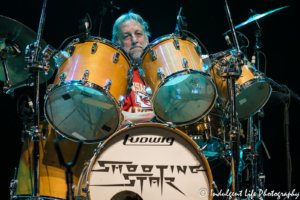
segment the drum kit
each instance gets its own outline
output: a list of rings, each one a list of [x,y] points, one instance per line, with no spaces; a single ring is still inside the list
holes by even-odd
[[[3,91],[7,94],[12,94],[15,89],[25,86],[34,86],[35,96],[33,104],[27,94],[29,108],[18,105],[19,113],[31,127],[24,129],[23,146],[18,170],[10,185],[11,199],[119,199],[213,199],[213,191],[218,192],[220,188],[236,192],[243,188],[256,190],[264,188],[264,174],[258,172],[257,165],[262,156],[258,152],[259,146],[265,146],[260,137],[260,127],[253,124],[253,115],[258,114],[258,125],[263,114],[262,108],[266,105],[286,101],[288,95],[278,92],[273,95],[271,84],[299,100],[296,94],[265,76],[259,69],[259,57],[261,53],[259,44],[251,63],[239,46],[235,29],[257,20],[284,7],[262,14],[253,14],[246,22],[237,26],[233,25],[227,1],[223,1],[231,30],[226,32],[226,39],[231,48],[214,54],[202,54],[202,48],[206,49],[200,40],[186,29],[186,22],[180,10],[177,19],[177,26],[174,33],[157,38],[145,48],[138,64],[139,73],[146,86],[146,96],[150,98],[155,117],[150,123],[136,124],[129,122],[127,126],[119,131],[123,119],[122,108],[125,98],[129,94],[133,75],[133,64],[124,50],[119,46],[106,39],[90,35],[87,16],[83,21],[83,32],[66,40],[74,39],[62,50],[54,48],[41,39],[46,15],[46,0],[43,6],[38,34],[24,25],[8,17],[0,16],[0,37],[1,63],[4,69],[0,75],[4,85]],[[228,170],[230,176],[225,181],[225,188],[219,186],[210,165],[214,161],[225,164],[224,171]],[[46,82],[53,76],[56,66],[57,72],[53,84],[47,85],[44,108],[45,120],[39,116],[39,84]],[[79,154],[74,157],[72,173],[68,171],[55,151],[55,147],[59,146],[65,160],[72,159],[78,143],[83,143]],[[240,135],[244,136],[240,121],[248,120],[247,143],[241,146]],[[234,46],[228,36],[230,31],[233,35]],[[257,32],[256,37],[258,42],[261,33]],[[65,176],[72,187],[67,186]],[[24,63],[25,54],[29,54]],[[28,64],[24,71],[23,64]],[[56,138],[56,146],[52,142]]]

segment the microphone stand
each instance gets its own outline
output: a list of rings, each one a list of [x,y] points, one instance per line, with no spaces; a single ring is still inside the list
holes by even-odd
[[[292,177],[291,164],[290,148],[289,135],[289,109],[290,99],[292,99],[296,100],[300,102],[300,100],[299,96],[288,88],[287,86],[278,84],[274,81],[272,79],[268,78],[268,82],[272,84],[272,85],[276,87],[281,91],[287,94],[288,95],[288,99],[284,102],[284,129],[286,144],[286,152],[287,172],[287,192],[292,192],[292,188],[291,181]],[[287,197],[288,199],[292,199],[292,197]]]
[[[243,54],[240,50],[235,30],[235,27],[232,20],[230,11],[228,5],[227,0],[224,0],[224,5],[228,21],[234,41],[235,49],[236,47],[237,52],[234,52],[234,54],[235,60],[233,64],[228,64],[227,72],[226,75],[227,79],[230,79],[230,95],[231,117],[231,123],[230,134],[232,146],[232,177],[233,175],[232,182],[233,182],[232,187],[233,192],[239,193],[239,179],[238,174],[240,154],[240,130],[237,117],[236,114],[236,107],[235,100],[236,96],[235,85],[236,79],[238,79],[241,74],[241,66],[243,63],[243,59],[242,61]],[[234,199],[239,199],[239,197],[235,196]]]
[[[28,61],[27,69],[32,76],[34,81],[34,118],[34,126],[32,126],[29,134],[33,137],[30,139],[34,142],[33,149],[33,178],[32,199],[34,200],[39,199],[40,195],[39,180],[39,168],[40,148],[39,143],[40,139],[39,118],[39,72],[42,71],[47,70],[50,68],[45,68],[44,63],[38,59],[40,49],[41,49],[40,45],[40,41],[42,36],[45,21],[46,13],[47,0],[44,0],[42,11],[40,19],[38,32],[36,42],[29,45],[27,47],[30,51],[30,56],[24,59]]]

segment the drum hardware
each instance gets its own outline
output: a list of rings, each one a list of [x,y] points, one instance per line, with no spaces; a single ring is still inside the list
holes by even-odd
[[[150,86],[146,87],[146,89],[145,89],[147,94],[150,96],[152,96],[152,91],[150,87],[148,87]]]
[[[59,78],[58,86],[59,86],[66,80],[67,76],[67,72],[62,72]]]
[[[99,41],[97,39],[94,44],[92,46],[91,53],[94,54],[95,54],[98,48],[97,42]]]
[[[139,69],[139,74],[141,77],[145,77],[145,73],[144,73],[143,69]]]
[[[124,103],[125,99],[125,97],[121,95],[118,102],[119,102],[120,107],[122,107]]]
[[[180,50],[180,45],[178,39],[176,39],[176,35],[174,33],[173,36],[174,40],[173,43],[176,50]]]
[[[18,182],[17,178],[16,180],[17,176],[17,168],[15,168],[14,178],[11,180],[9,189],[10,191],[10,200],[12,200],[12,199],[15,194]]]
[[[83,75],[82,80],[83,82],[87,82],[87,81],[89,77],[89,70],[85,70],[84,74]]]
[[[150,49],[150,53],[152,57],[153,62],[154,61],[157,60],[157,54],[155,49],[154,51],[151,47],[151,45],[149,47]]]
[[[165,127],[169,127],[173,129],[175,129],[174,124],[171,122],[165,122],[164,125]]]
[[[235,87],[236,79],[238,79],[241,74],[241,68],[242,64],[241,62],[243,54],[240,49],[236,34],[234,25],[231,17],[231,13],[228,5],[227,0],[224,0],[224,5],[226,14],[231,31],[231,33],[234,39],[234,45],[237,51],[234,54],[234,62],[228,63],[228,70],[226,74],[227,78],[230,82],[231,87],[230,90],[230,99],[231,115],[231,119],[230,136],[232,147],[232,158],[231,156],[232,164],[232,180],[233,184],[232,191],[237,193],[239,190],[239,177],[238,177],[240,154],[240,128],[238,124],[238,119],[236,113],[236,101],[235,103],[236,94]],[[235,196],[234,199],[239,199],[239,197]]]
[[[109,92],[112,82],[110,79],[108,79],[105,81],[104,88],[106,92]]]
[[[57,69],[58,68],[71,56],[68,52],[64,51],[59,51],[61,52],[56,52],[58,53],[54,54],[53,58],[55,61]]]
[[[160,78],[163,83],[165,75],[163,68],[162,70],[162,68],[158,68],[160,69],[157,69],[157,74],[159,78]]]
[[[114,53],[113,56],[113,63],[117,63],[119,59],[120,53],[119,52],[120,48],[119,47],[118,52]]]
[[[128,120],[126,120],[124,121],[128,123],[128,126],[127,124],[126,128],[135,127],[136,125],[136,124]]]
[[[183,68],[188,69],[188,67],[189,69],[188,62],[184,57],[181,61]]]
[[[65,171],[67,188],[66,200],[74,200],[74,194],[75,186],[73,183],[73,174],[71,168],[76,164],[79,154],[80,150],[82,146],[82,140],[79,140],[77,148],[72,162],[68,162],[68,163],[65,162],[61,151],[57,140],[55,140],[53,141],[55,148],[56,152],[58,156],[60,164],[64,166],[65,167]]]
[[[202,56],[202,50],[200,46],[198,44],[197,46],[196,44],[195,49],[199,56]],[[195,42],[196,42],[196,41],[195,40]]]

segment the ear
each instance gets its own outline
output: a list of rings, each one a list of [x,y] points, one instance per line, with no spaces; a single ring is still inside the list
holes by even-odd
[[[148,46],[149,43],[149,38],[147,36],[146,40]]]

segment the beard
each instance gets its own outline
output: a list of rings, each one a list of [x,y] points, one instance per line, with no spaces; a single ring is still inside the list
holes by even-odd
[[[130,50],[129,53],[130,58],[135,61],[138,62],[138,61],[142,54],[143,50],[142,48],[138,47],[135,48]]]

